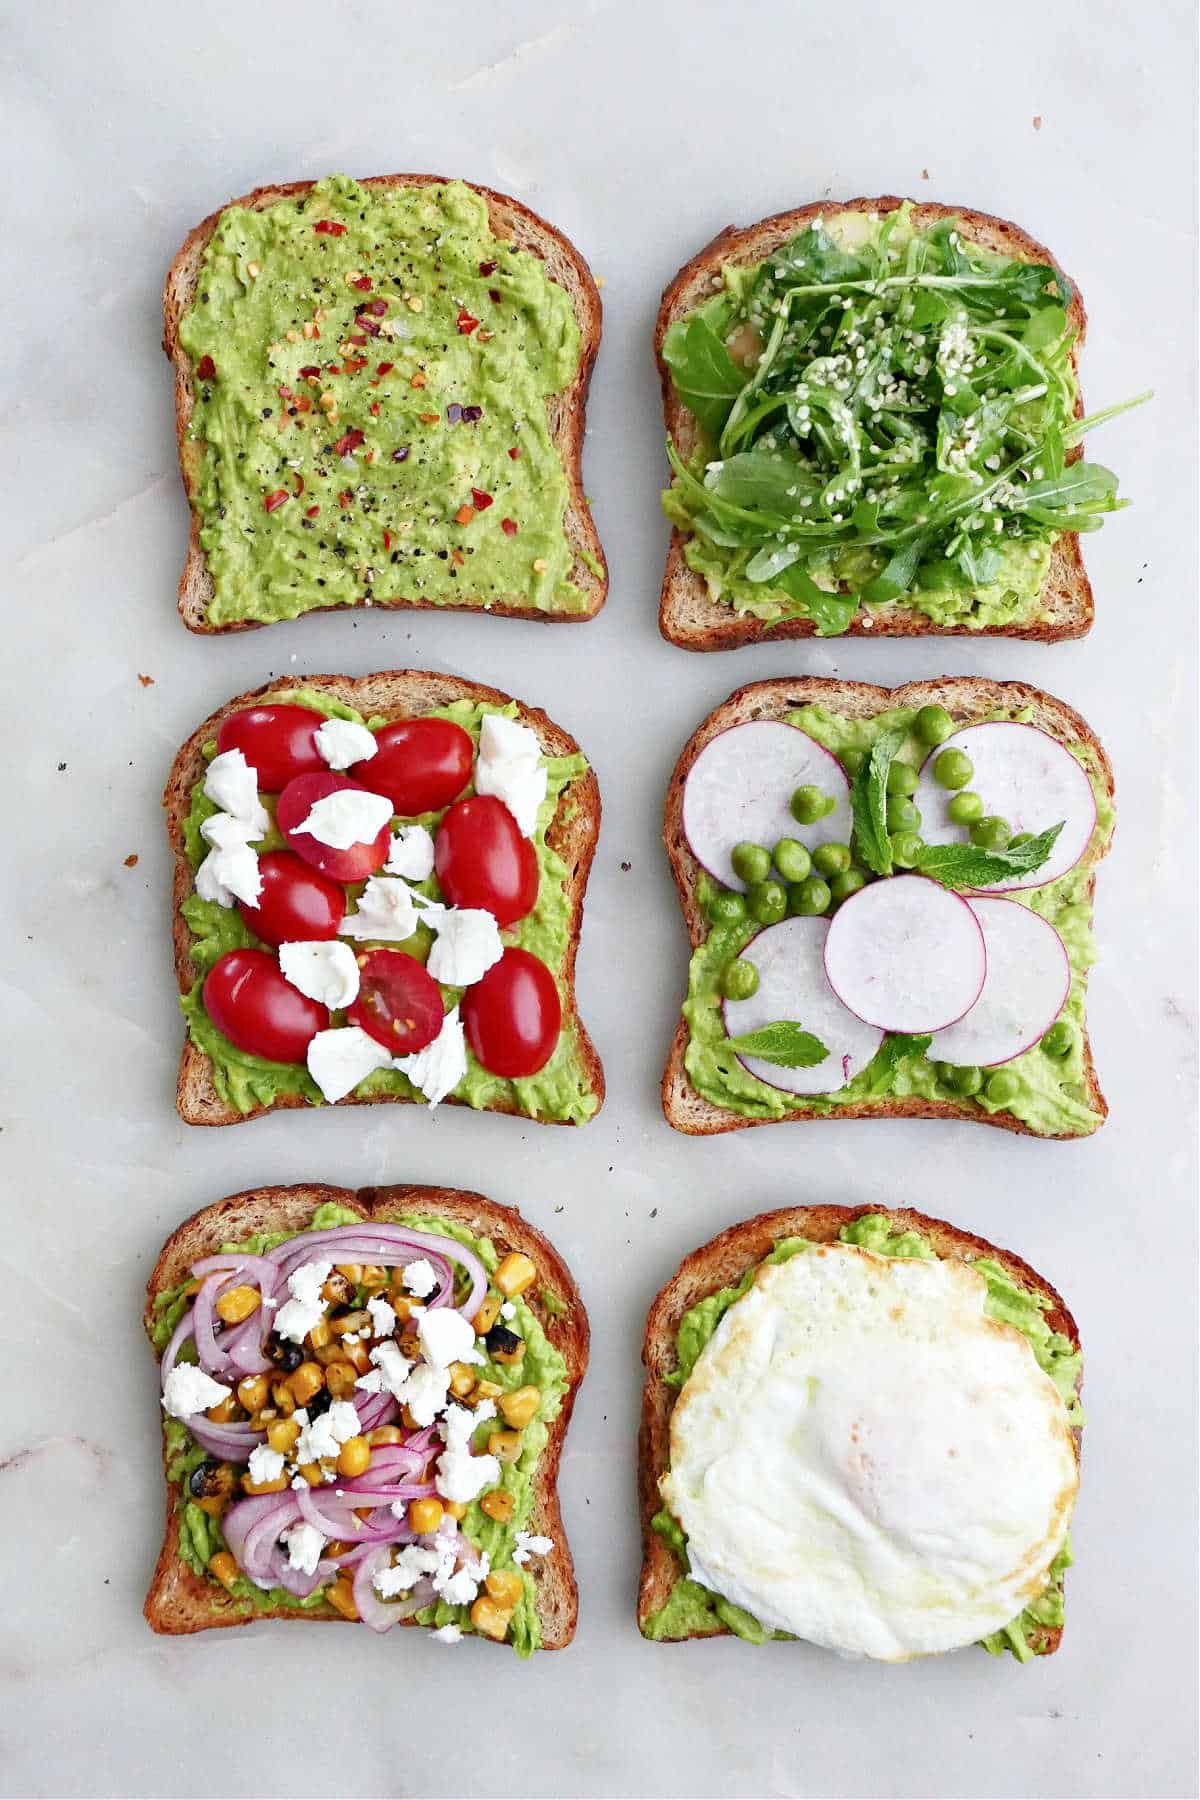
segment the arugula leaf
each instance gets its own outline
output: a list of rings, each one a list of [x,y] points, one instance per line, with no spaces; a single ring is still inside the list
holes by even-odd
[[[889,876],[893,870],[891,844],[886,822],[887,784],[888,771],[907,735],[905,728],[897,727],[877,737],[867,759],[852,780],[851,801],[856,849],[862,860],[879,876]]]
[[[912,1057],[923,1056],[931,1045],[930,1035],[917,1036],[887,1035],[863,1073],[868,1094],[875,1098],[891,1091],[900,1062]]]
[[[917,569],[927,544],[926,537],[920,536],[913,539],[894,555],[879,574],[863,590],[863,598],[872,603],[881,603],[897,599],[911,588]]]
[[[1017,847],[1001,851],[985,850],[970,844],[955,843],[923,846],[915,866],[917,873],[928,876],[951,889],[972,889],[989,886],[1010,875],[1020,875],[1036,871],[1047,860],[1065,822],[1061,821]]]
[[[963,577],[971,588],[979,589],[987,586],[994,580],[1001,566],[1001,557],[995,549],[986,545],[976,547],[968,541],[958,553],[957,562]]]
[[[734,400],[746,383],[746,375],[733,361],[724,343],[707,319],[700,314],[693,314],[690,318],[674,323],[664,337],[662,355],[671,370],[675,390],[713,442],[718,439]]]
[[[1020,489],[1019,503],[1024,510],[1035,507],[1057,509],[1096,505],[1111,501],[1117,490],[1117,477],[1112,471],[1096,463],[1079,461],[1062,468],[1055,474],[1031,481]]]
[[[839,635],[847,630],[858,607],[858,596],[850,594],[831,593],[819,587],[797,562],[793,562],[773,578],[771,585],[782,590],[804,608],[804,614],[815,623],[817,635],[823,637]]]
[[[790,1068],[816,1067],[829,1056],[828,1049],[820,1040],[793,1021],[777,1021],[739,1037],[728,1039],[728,1046],[739,1055],[751,1056],[775,1065]]]

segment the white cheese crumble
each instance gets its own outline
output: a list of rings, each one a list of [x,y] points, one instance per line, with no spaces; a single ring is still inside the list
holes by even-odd
[[[370,1296],[366,1303],[371,1318],[374,1335],[381,1338],[390,1338],[396,1326],[396,1314],[392,1305],[380,1296]]]
[[[316,731],[315,742],[318,752],[329,767],[339,773],[358,763],[368,760],[376,754],[378,747],[374,734],[364,725],[338,718],[328,718]]]
[[[404,880],[393,877],[372,876],[359,898],[357,911],[344,919],[340,932],[343,937],[384,941],[402,941],[412,936],[419,920],[412,892]]]
[[[230,842],[226,847],[212,849],[197,869],[194,878],[195,890],[200,898],[230,909],[238,899],[249,906],[256,906],[261,895],[262,883],[257,854],[247,842]]]
[[[425,1258],[419,1258],[403,1267],[402,1278],[405,1289],[420,1299],[426,1298],[438,1286],[438,1279],[432,1264]]]
[[[473,985],[502,957],[504,948],[496,919],[487,910],[454,908],[444,911],[436,923],[437,935],[426,964],[430,976],[447,985],[464,987]]]
[[[458,1084],[467,1073],[467,1063],[464,1031],[457,1004],[446,1016],[437,1038],[417,1052],[394,1059],[393,1066],[404,1074],[425,1096],[431,1108],[436,1107]]]
[[[453,1623],[449,1623],[433,1631],[431,1635],[434,1641],[454,1646],[462,1641],[463,1634],[461,1628]]]
[[[441,1428],[447,1445],[436,1464],[435,1485],[439,1494],[454,1503],[469,1503],[487,1488],[499,1483],[501,1471],[498,1459],[491,1453],[477,1456],[472,1453],[470,1440],[477,1421],[466,1408],[455,1405],[447,1409]]]
[[[488,714],[482,720],[475,776],[476,793],[496,796],[507,806],[524,837],[532,836],[536,828],[538,811],[547,793],[547,772],[541,761],[541,749],[535,734],[530,728],[499,714]]]
[[[282,1542],[287,1546],[289,1567],[311,1576],[316,1572],[326,1540],[318,1528],[307,1522],[301,1522],[282,1534]]]
[[[170,1370],[165,1381],[161,1404],[169,1416],[185,1420],[216,1405],[229,1396],[232,1390],[213,1379],[196,1364],[180,1364]]]
[[[476,1340],[473,1328],[463,1315],[449,1307],[428,1309],[422,1314],[417,1327],[418,1340],[423,1354],[429,1364],[438,1369],[444,1369],[454,1362],[481,1364],[486,1360],[476,1347]]]
[[[389,1341],[376,1346],[370,1353],[370,1360],[376,1366],[355,1381],[356,1389],[368,1393],[378,1393],[386,1390],[400,1400],[413,1365],[402,1354],[395,1343]]]
[[[208,766],[203,785],[204,794],[223,811],[246,824],[255,838],[263,838],[270,828],[270,819],[258,796],[258,773],[247,764],[244,754],[240,749],[232,749],[216,756]]]
[[[343,850],[359,844],[370,844],[392,818],[392,802],[385,797],[352,787],[338,789],[315,802],[308,815],[298,829],[330,848]]]
[[[515,1547],[513,1553],[513,1561],[520,1566],[526,1565],[532,1556],[544,1556],[554,1548],[553,1540],[548,1537],[529,1533],[524,1531],[518,1531],[515,1535]]]
[[[351,1401],[334,1401],[326,1411],[311,1422],[306,1409],[298,1409],[291,1417],[301,1424],[301,1432],[295,1446],[294,1455],[298,1464],[336,1459],[341,1445],[350,1438],[360,1434],[361,1426],[357,1412]]]
[[[279,949],[279,965],[284,978],[307,997],[332,1009],[348,1007],[359,992],[359,971],[354,952],[348,945],[335,941],[284,942]]]
[[[332,1262],[315,1261],[303,1265],[288,1277],[288,1290],[291,1297],[279,1310],[275,1322],[275,1332],[280,1337],[299,1344],[323,1315],[324,1303],[320,1291],[332,1268]]]
[[[387,874],[418,882],[426,880],[433,872],[435,860],[434,839],[426,828],[418,824],[400,825],[394,835],[385,868]]]
[[[307,1047],[306,1062],[309,1073],[328,1102],[335,1103],[351,1092],[366,1076],[379,1069],[388,1067],[392,1060],[387,1050],[357,1025],[332,1028],[316,1033]]]
[[[284,1466],[284,1456],[264,1443],[255,1447],[248,1460],[248,1470],[251,1481],[256,1484],[273,1482],[283,1474]]]

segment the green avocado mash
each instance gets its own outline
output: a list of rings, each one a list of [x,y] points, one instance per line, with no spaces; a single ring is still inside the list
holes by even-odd
[[[587,598],[571,579],[574,557],[565,532],[567,478],[548,427],[547,399],[570,385],[579,364],[580,334],[569,297],[536,256],[493,237],[484,199],[460,182],[417,188],[369,189],[338,175],[261,211],[233,205],[222,214],[203,256],[195,298],[179,327],[180,342],[194,363],[196,399],[182,453],[214,592],[206,613],[210,624],[288,619],[314,607],[407,600],[436,605],[518,603],[546,612],[580,612]]]
[[[529,1384],[539,1387],[543,1400],[537,1417],[524,1428],[522,1453],[516,1463],[503,1465],[500,1486],[514,1495],[513,1517],[503,1525],[483,1513],[478,1501],[470,1503],[460,1529],[478,1549],[488,1554],[493,1568],[519,1571],[525,1589],[510,1622],[507,1641],[524,1658],[541,1645],[534,1578],[512,1561],[517,1532],[530,1529],[534,1472],[568,1388],[566,1363],[523,1296],[516,1297],[511,1325],[525,1341],[525,1355],[520,1365],[485,1363],[479,1376],[510,1390]],[[196,1575],[205,1576],[211,1557],[227,1547],[218,1521],[190,1500],[186,1479],[207,1456],[180,1420],[163,1418],[167,1479],[178,1486],[179,1556]],[[321,1605],[325,1588],[301,1600],[283,1588],[261,1589],[242,1576],[233,1583],[232,1597],[239,1612],[283,1606],[302,1611]],[[394,1222],[422,1232],[450,1236],[474,1251],[490,1274],[500,1258],[489,1238],[477,1238],[457,1223],[413,1214],[396,1214]],[[164,1350],[188,1303],[185,1284],[155,1297],[154,1348]],[[467,1607],[439,1600],[416,1616],[420,1624],[438,1626],[453,1622],[466,1632],[473,1631]],[[306,1230],[321,1230],[359,1222],[359,1214],[333,1203],[318,1207]],[[260,1255],[298,1233],[261,1234],[220,1248]],[[228,1590],[213,1580],[214,1606],[226,1609]],[[484,1449],[488,1427],[481,1425],[474,1448]],[[567,1312],[567,1302],[553,1293],[558,1311]],[[190,1343],[179,1360],[195,1359]]]
[[[244,1114],[292,1093],[320,1105],[323,1097],[303,1064],[282,1064],[239,1050],[218,1030],[203,1007],[203,981],[218,957],[230,950],[259,945],[236,908],[223,907],[192,893],[180,909],[194,937],[189,954],[199,973],[195,984],[180,1002],[193,1043],[211,1061],[214,1087],[221,1098]],[[549,1061],[533,1076],[510,1080],[485,1071],[468,1049],[468,1071],[453,1093],[476,1109],[512,1107],[531,1117],[584,1123],[599,1107],[580,1049],[578,1020],[564,1015],[563,1031]],[[533,910],[504,933],[504,942],[529,950],[560,976],[569,943],[570,915],[564,889],[567,867],[545,839],[562,792],[588,769],[583,754],[546,758],[547,790],[533,841],[539,868],[539,895]],[[352,708],[311,688],[274,691],[269,698],[380,728],[383,719],[365,720]],[[199,827],[217,809],[198,782],[193,790],[190,813],[183,826],[186,851],[195,869],[208,850]],[[423,1094],[398,1070],[380,1070],[367,1077],[354,1091],[357,1096],[386,1095],[425,1103]],[[482,718],[489,713],[516,714],[515,702],[504,708],[458,700],[428,715],[452,718],[478,742]],[[432,940],[426,927],[419,927],[417,933],[400,948],[424,961]],[[415,886],[432,898],[440,897],[435,878]],[[440,812],[416,820],[436,835]],[[274,831],[257,848],[283,847]],[[458,1002],[462,990],[444,987],[449,1006]],[[361,884],[346,889],[351,896],[361,892]],[[343,1023],[342,1014],[334,1014],[330,1023]]]
[[[798,1097],[766,1084],[749,1072],[728,1047],[719,988],[722,972],[759,928],[750,920],[715,925],[691,957],[688,994],[683,1010],[690,1032],[684,1063],[693,1086],[715,1105],[753,1119],[781,1119],[798,1110],[830,1114],[847,1105],[913,1096],[1010,1113],[1040,1136],[1083,1136],[1095,1131],[1102,1119],[1089,1105],[1083,1056],[1087,972],[1097,956],[1091,926],[1090,866],[1107,845],[1114,826],[1113,806],[1089,746],[1069,746],[1090,775],[1097,802],[1097,824],[1088,854],[1074,869],[1044,887],[1014,892],[1008,897],[1039,912],[1056,928],[1066,947],[1071,967],[1071,988],[1061,1018],[1072,1024],[1071,1045],[1065,1056],[1051,1056],[1038,1045],[1003,1066],[1018,1086],[1002,1103],[989,1099],[985,1088],[968,1100],[941,1081],[936,1063],[908,1048],[910,1040],[887,1037],[873,1061],[841,1089],[828,1095]],[[810,704],[786,716],[836,755],[849,750],[867,750],[884,731],[901,726],[910,732],[899,758],[919,767],[929,752],[912,730],[916,709],[894,708],[864,719],[851,719]],[[701,906],[720,889],[705,875],[697,888]],[[1025,711],[986,714],[986,718],[1027,718]]]
[[[1051,1330],[1045,1319],[1047,1300],[1018,1286],[1001,1266],[988,1258],[977,1258],[973,1265],[987,1281],[986,1314],[1015,1327],[1030,1341],[1036,1359],[1062,1396],[1072,1426],[1085,1423],[1077,1392],[1083,1358],[1064,1336]],[[665,1605],[643,1623],[643,1635],[657,1641],[712,1634],[723,1627],[755,1644],[789,1635],[766,1630],[753,1616],[683,1574],[675,1583]],[[980,1642],[993,1655],[1008,1649],[1023,1663],[1039,1653],[1028,1637],[1035,1626],[1061,1626],[1064,1616],[1063,1573],[1072,1560],[1068,1537],[1051,1565],[1048,1586],[1008,1625]],[[751,1288],[758,1264],[736,1284],[706,1297],[683,1315],[676,1333],[676,1370],[665,1378],[671,1386],[682,1387],[724,1315]],[[916,1231],[894,1232],[886,1215],[865,1213],[841,1228],[839,1240],[890,1257],[933,1258],[936,1253],[925,1237]],[[685,1533],[665,1506],[652,1520],[652,1528],[670,1547],[684,1572],[688,1569]],[[803,1238],[780,1239],[763,1262],[781,1263],[811,1247]]]
[[[844,632],[864,607],[917,611],[938,626],[1007,627],[1043,618],[1042,591],[1058,535],[1098,527],[1102,514],[1122,507],[1111,471],[1067,458],[1087,430],[1124,407],[1078,421],[1069,286],[1056,269],[989,253],[961,234],[953,218],[916,230],[909,203],[883,214],[831,211],[756,266],[724,266],[718,291],[668,329],[661,351],[677,394],[695,421],[699,437],[687,459],[669,442],[674,481],[662,498],[666,515],[685,536],[684,559],[705,580],[710,596],[768,624],[803,617],[823,636]]]

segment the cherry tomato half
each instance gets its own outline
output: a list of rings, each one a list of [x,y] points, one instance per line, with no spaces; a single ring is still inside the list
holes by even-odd
[[[328,940],[336,937],[345,915],[346,901],[343,888],[335,881],[306,865],[299,857],[285,850],[260,855],[258,865],[263,889],[256,907],[239,901],[238,909],[246,925],[263,941],[275,946],[288,942]]]
[[[204,1007],[215,1025],[238,1049],[270,1060],[289,1063],[303,1063],[310,1040],[330,1022],[327,1008],[303,995],[283,977],[275,957],[265,950],[246,948],[222,954],[206,977],[203,991]]]
[[[372,841],[354,844],[343,850],[335,849],[320,842],[310,834],[297,829],[308,817],[316,802],[341,789],[363,791],[361,785],[326,769],[323,773],[302,775],[289,782],[279,796],[276,809],[276,821],[290,848],[307,864],[338,881],[351,882],[363,880],[383,865],[389,853],[391,838],[390,824],[385,824]]]
[[[261,705],[231,714],[221,723],[217,738],[218,751],[240,748],[249,765],[257,771],[259,790],[276,794],[294,777],[325,770],[327,766],[316,747],[315,733],[324,721],[322,715],[310,709],[285,703]]]
[[[378,747],[375,756],[353,767],[354,778],[367,788],[390,798],[398,815],[412,817],[447,806],[463,791],[471,776],[475,748],[468,733],[449,719],[425,718],[386,725],[375,734]]]
[[[435,865],[439,886],[452,905],[490,911],[503,927],[525,916],[536,903],[539,881],[537,858],[531,843],[521,833],[509,809],[496,796],[484,795],[458,802],[447,811],[438,830],[435,845]]]
[[[347,1011],[348,1019],[398,1056],[413,1053],[431,1043],[440,1033],[445,1013],[440,988],[421,963],[402,951],[375,948],[360,961],[360,986],[358,996]]]
[[[555,979],[543,961],[525,950],[509,947],[480,980],[466,991],[462,1003],[462,1015],[467,1041],[477,1060],[492,1073],[509,1078],[531,1076],[544,1066],[555,1049],[561,1027],[561,1002]]]

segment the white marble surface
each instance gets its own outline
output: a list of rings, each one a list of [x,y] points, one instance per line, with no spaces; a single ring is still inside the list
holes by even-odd
[[[8,1795],[1183,1795],[1194,1792],[1194,844],[1195,486],[1193,20],[1187,4],[1012,0],[1004,8],[606,3],[415,8],[356,3],[69,4],[5,8],[2,86],[9,177],[0,428],[6,581],[4,1038],[0,1469],[0,1783]],[[966,1126],[833,1124],[694,1143],[669,1133],[657,1108],[657,1079],[684,980],[685,944],[657,835],[663,783],[683,738],[737,683],[794,669],[894,681],[945,670],[1031,678],[1078,705],[1110,745],[1123,806],[1116,848],[1100,879],[1092,1022],[1113,1119],[1093,1142],[1048,1146]],[[575,1647],[525,1667],[489,1648],[260,1627],[178,1641],[152,1638],[139,1611],[160,1531],[156,1388],[138,1323],[140,1291],[162,1236],[188,1211],[245,1184],[311,1178],[479,1183],[550,1230],[577,1270],[592,1312],[595,1352],[562,1473],[583,1601]],[[663,281],[712,232],[812,197],[883,190],[968,202],[1022,220],[1081,280],[1091,317],[1084,382],[1095,405],[1153,385],[1158,399],[1093,442],[1137,503],[1088,545],[1099,623],[1083,644],[835,643],[690,659],[657,638],[662,440],[648,332]],[[973,1652],[897,1669],[854,1665],[800,1646],[644,1646],[634,1628],[633,1441],[644,1308],[684,1253],[734,1217],[800,1198],[916,1202],[1019,1249],[1063,1288],[1083,1325],[1090,1415],[1064,1650],[1031,1669]],[[327,617],[209,642],[184,634],[173,604],[187,518],[175,468],[169,372],[158,350],[161,274],[185,231],[226,197],[273,178],[431,168],[508,188],[568,230],[605,280],[606,333],[593,393],[586,476],[612,566],[611,601],[598,623],[557,629],[456,617]],[[606,807],[580,968],[583,1005],[608,1064],[609,1105],[584,1135],[464,1114],[321,1112],[207,1134],[179,1126],[171,1106],[179,1025],[166,940],[168,867],[157,798],[175,745],[212,706],[279,671],[368,670],[414,662],[479,676],[549,708],[592,753]]]

